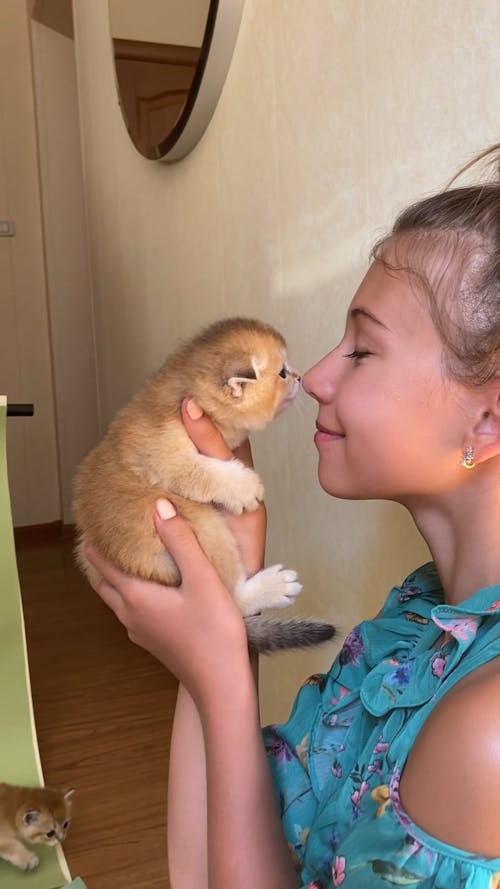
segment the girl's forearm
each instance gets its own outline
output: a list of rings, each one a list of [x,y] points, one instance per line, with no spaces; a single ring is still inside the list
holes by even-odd
[[[203,732],[198,712],[192,699],[184,687],[179,685],[171,738],[168,787],[167,835],[170,885],[172,889],[208,889],[206,799],[206,771]]]
[[[181,685],[179,689],[171,741],[167,821],[169,866],[171,889],[258,889],[295,889],[298,884],[276,809],[266,755],[262,742],[254,677],[250,669],[236,690],[232,679],[228,684],[232,695],[218,694],[204,713],[202,724],[193,700]]]
[[[249,668],[235,695],[232,680],[232,697],[219,694],[202,715],[207,767],[208,854],[208,889],[288,889],[296,889],[298,881],[291,862],[291,858],[282,830],[274,798],[270,774],[261,735],[257,695],[251,671]]]

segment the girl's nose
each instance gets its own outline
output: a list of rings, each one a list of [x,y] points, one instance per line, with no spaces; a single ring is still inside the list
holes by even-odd
[[[312,389],[313,383],[313,372],[314,368],[310,368],[302,377],[302,386],[306,393],[311,396],[314,397]]]
[[[307,394],[320,403],[328,403],[333,398],[334,392],[332,357],[331,352],[322,359],[304,374],[302,382],[303,387]]]

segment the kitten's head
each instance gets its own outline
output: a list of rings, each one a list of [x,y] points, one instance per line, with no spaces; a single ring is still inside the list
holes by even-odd
[[[286,343],[282,336],[271,326],[252,319],[233,318],[224,320],[213,325],[196,338],[190,360],[197,369],[191,394],[204,410],[219,424],[246,432],[264,427],[270,421],[294,399],[299,389],[300,375],[288,365]]]
[[[16,817],[16,824],[20,837],[32,843],[40,843],[53,846],[64,840],[70,823],[72,797],[75,790],[59,791],[47,788],[37,788],[18,809]]]

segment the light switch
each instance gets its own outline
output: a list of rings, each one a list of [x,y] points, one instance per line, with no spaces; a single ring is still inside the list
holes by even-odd
[[[13,237],[15,234],[15,224],[14,220],[6,219],[0,219],[0,237]]]

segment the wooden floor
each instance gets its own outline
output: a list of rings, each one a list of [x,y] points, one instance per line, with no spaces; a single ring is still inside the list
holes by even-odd
[[[89,889],[167,889],[166,826],[166,789],[170,731],[177,683],[154,659],[130,643],[123,628],[88,586],[74,566],[71,541],[55,537],[51,542],[17,540],[18,565],[24,608],[34,707],[42,764],[47,785],[76,787],[73,820],[64,848],[72,875],[83,877]]]

